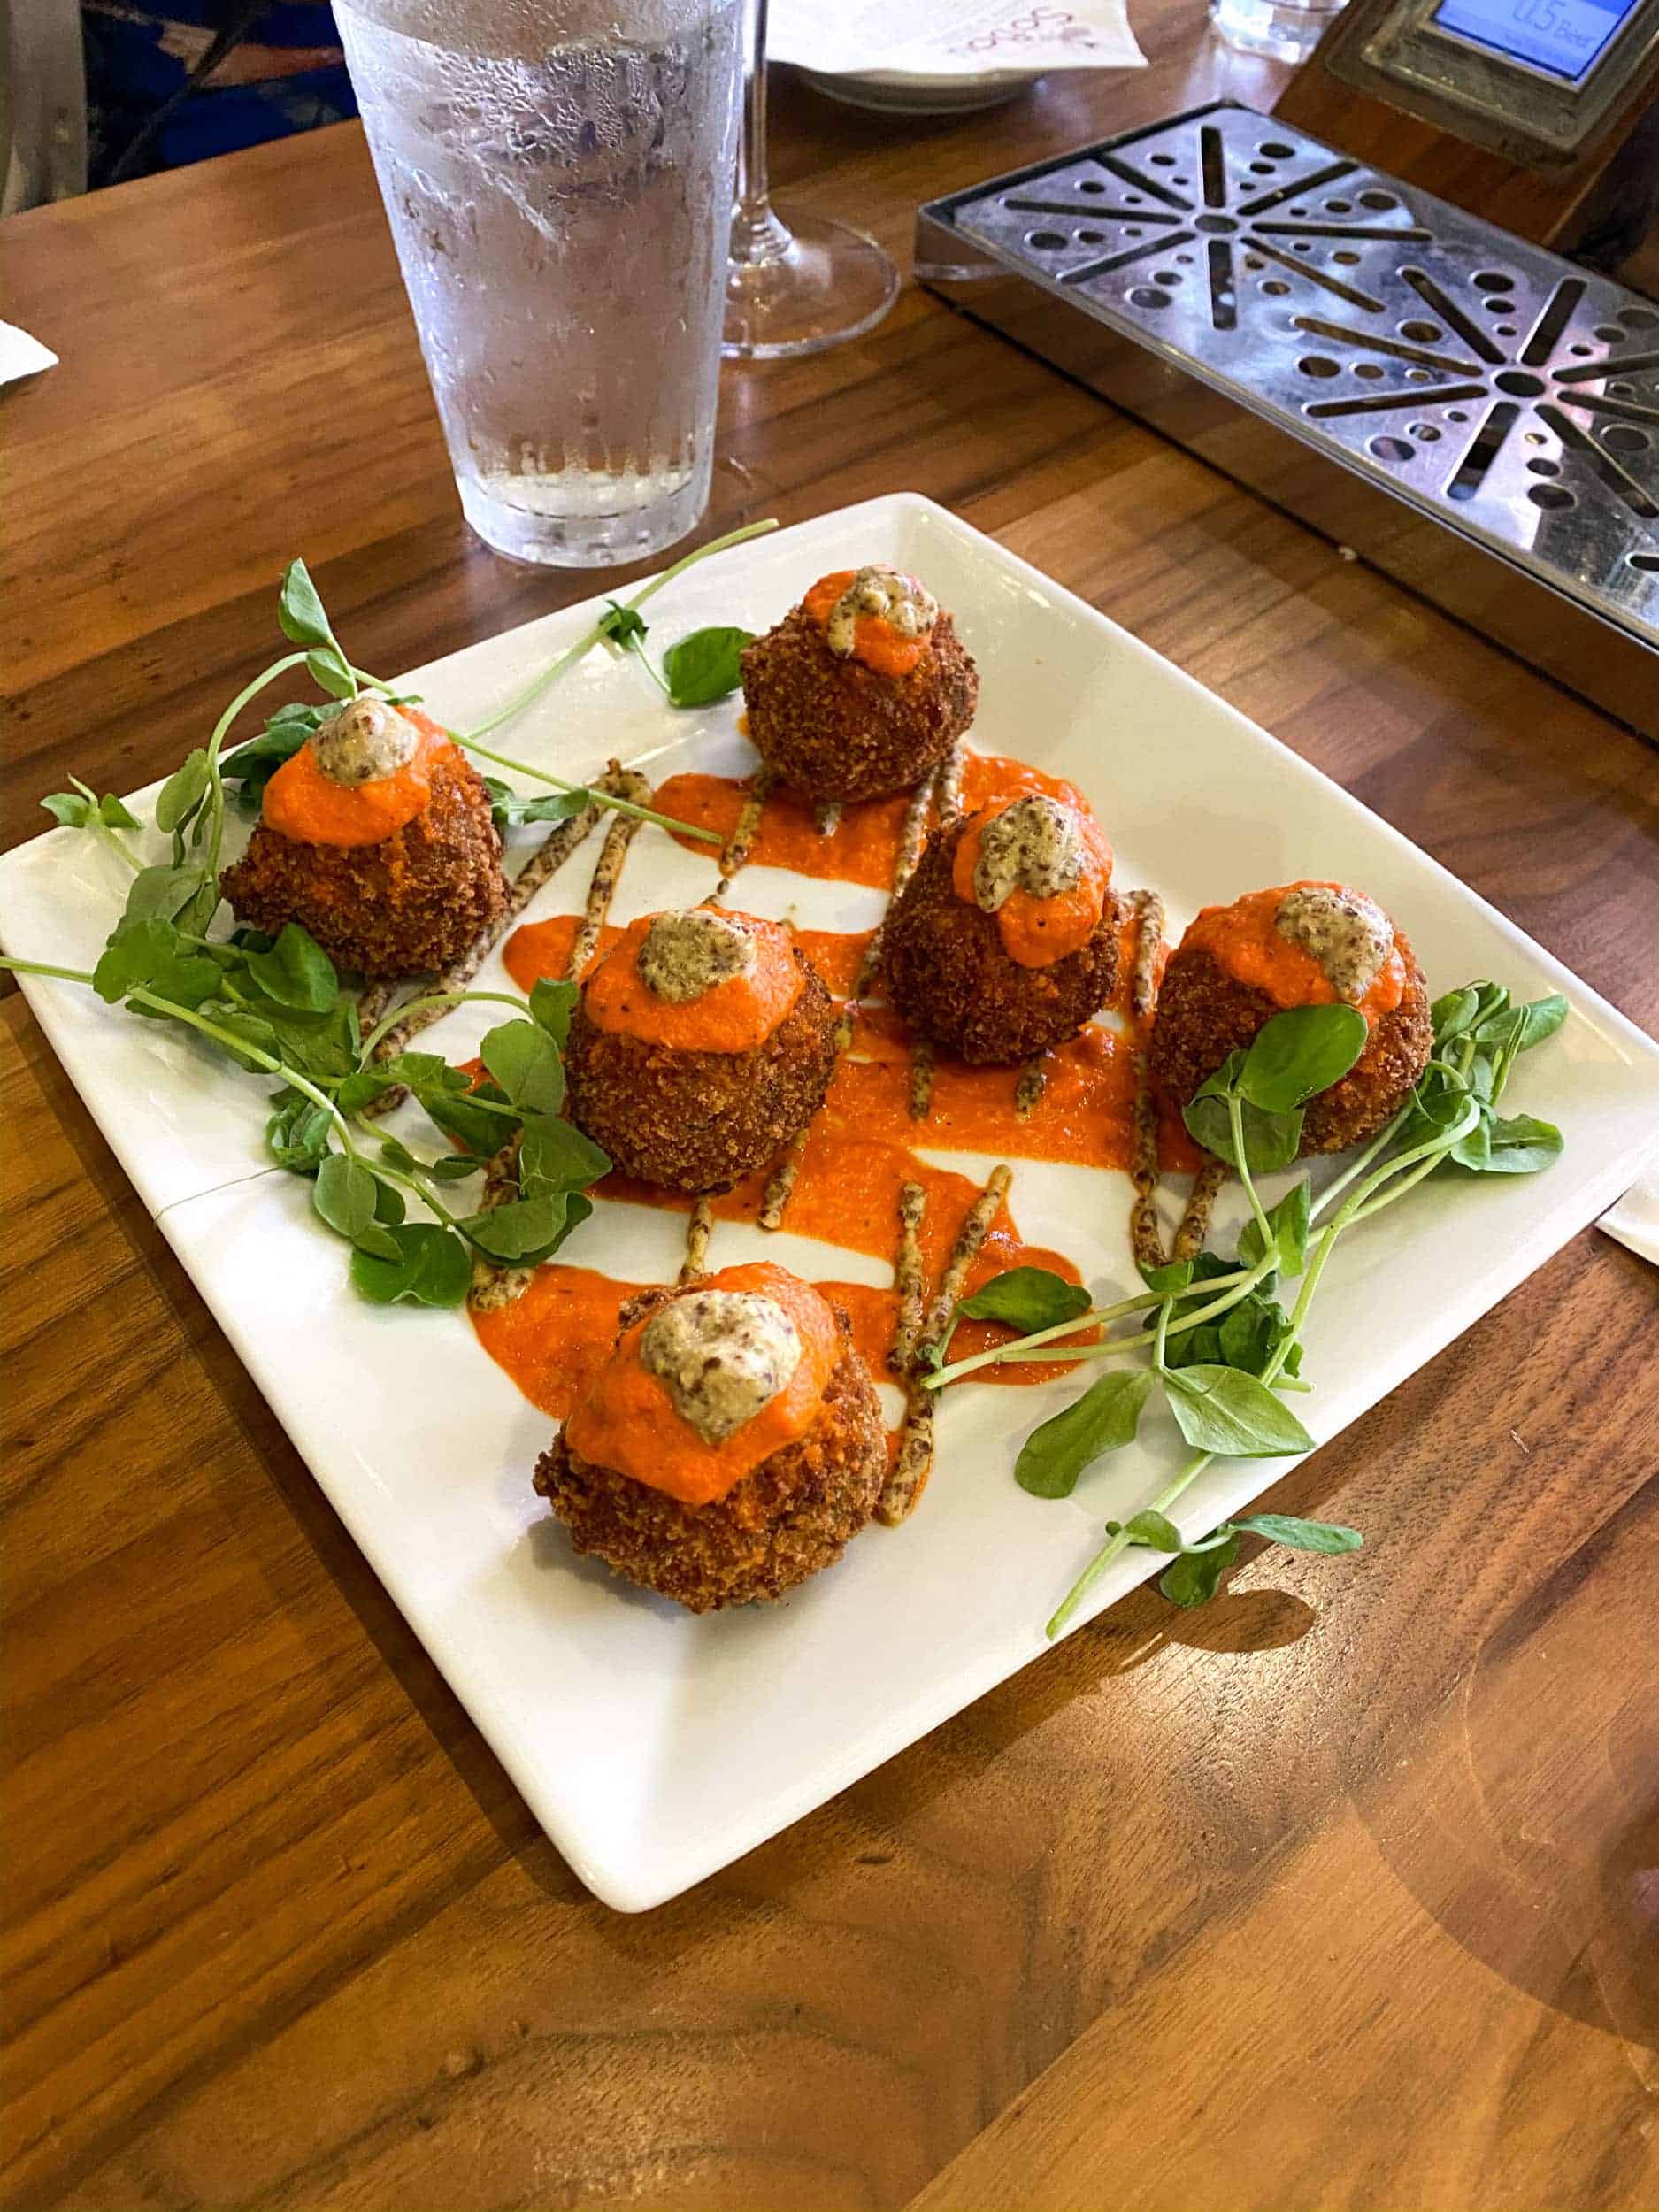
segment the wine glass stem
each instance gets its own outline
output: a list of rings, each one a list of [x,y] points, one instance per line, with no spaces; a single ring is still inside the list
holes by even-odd
[[[789,232],[772,210],[770,200],[768,177],[766,56],[768,0],[749,0],[749,33],[745,66],[745,111],[740,144],[736,206],[733,218],[731,259],[739,265],[771,263],[784,256],[792,242]]]

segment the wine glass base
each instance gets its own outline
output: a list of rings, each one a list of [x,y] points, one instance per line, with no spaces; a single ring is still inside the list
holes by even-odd
[[[722,352],[729,358],[765,359],[811,354],[863,334],[883,319],[897,295],[899,280],[892,261],[874,240],[851,226],[804,215],[793,222],[786,211],[780,219],[788,228],[788,243],[771,257],[729,265]]]

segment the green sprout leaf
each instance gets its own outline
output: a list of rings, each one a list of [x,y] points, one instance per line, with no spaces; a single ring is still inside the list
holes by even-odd
[[[1090,1309],[1089,1293],[1050,1270],[1028,1265],[1005,1271],[994,1277],[972,1295],[956,1302],[956,1317],[996,1320],[1025,1334],[1075,1317]]]
[[[1514,1048],[1517,1052],[1529,1050],[1555,1033],[1565,1023],[1570,1010],[1568,1000],[1562,994],[1551,994],[1520,1009],[1521,1026]]]
[[[1169,1404],[1185,1439],[1194,1448],[1219,1456],[1271,1457],[1312,1450],[1315,1442],[1294,1414],[1256,1377],[1225,1365],[1200,1364],[1168,1370],[1164,1376]]]
[[[507,1021],[486,1034],[479,1049],[484,1065],[510,1103],[523,1112],[551,1116],[557,1114],[565,1099],[565,1077],[558,1048],[546,1031],[532,1019]]]
[[[990,1279],[969,1298],[957,1302],[942,1338],[929,1348],[929,1361],[935,1371],[947,1364],[950,1342],[958,1322],[966,1317],[1000,1321],[1025,1334],[1074,1317],[1088,1310],[1091,1302],[1087,1293],[1050,1270],[1027,1266],[1004,1271]]]
[[[1522,1175],[1538,1172],[1550,1166],[1563,1148],[1564,1140],[1558,1126],[1525,1114],[1509,1118],[1488,1117],[1454,1148],[1449,1156],[1452,1165],[1474,1173]]]
[[[129,888],[122,920],[136,921],[152,918],[175,921],[200,892],[202,880],[200,870],[162,864],[145,867],[136,873]]]
[[[273,1113],[266,1123],[265,1143],[272,1156],[281,1167],[297,1173],[314,1173],[327,1157],[333,1118],[325,1107],[302,1094],[291,1094]]]
[[[1269,1113],[1241,1099],[1241,1118],[1246,1163],[1254,1172],[1268,1173],[1290,1165],[1299,1154],[1303,1120],[1302,1112]],[[1185,1125],[1196,1142],[1236,1169],[1240,1165],[1233,1138],[1225,1085],[1217,1088],[1223,1071],[1218,1071],[1198,1092],[1182,1112]]]
[[[715,626],[691,632],[664,654],[663,668],[671,703],[678,708],[689,709],[714,703],[733,693],[741,682],[741,653],[753,641],[752,634],[740,627]]]
[[[1237,1532],[1256,1534],[1290,1548],[1329,1555],[1348,1553],[1363,1547],[1363,1539],[1360,1532],[1350,1527],[1285,1515],[1264,1513],[1241,1517],[1230,1525]]]
[[[1240,1537],[1235,1533],[1227,1536],[1220,1545],[1183,1552],[1159,1578],[1159,1590],[1170,1601],[1186,1609],[1194,1609],[1209,1602],[1216,1594],[1222,1577],[1236,1560],[1240,1546]]]
[[[1123,1532],[1131,1544],[1154,1548],[1168,1553],[1179,1553],[1183,1548],[1183,1540],[1178,1530],[1162,1513],[1153,1509],[1145,1509],[1134,1515],[1126,1525],[1110,1520],[1104,1525],[1110,1536]]]
[[[585,1190],[611,1170],[611,1159],[601,1148],[568,1121],[551,1118],[525,1121],[518,1160],[520,1192],[526,1197]]]
[[[531,1017],[562,1051],[567,1041],[571,1020],[580,993],[575,981],[539,979],[533,987],[529,997]]]
[[[310,1013],[327,1013],[339,995],[338,978],[330,958],[298,923],[287,923],[270,950],[249,952],[246,962],[250,976],[264,994],[282,1006]]]
[[[338,647],[316,649],[307,655],[305,666],[313,681],[334,698],[345,701],[356,695],[357,683]]]
[[[314,1210],[326,1224],[355,1245],[375,1230],[378,1179],[365,1162],[340,1152],[330,1152],[320,1166],[311,1194]]]
[[[1289,1279],[1299,1276],[1304,1271],[1310,1225],[1311,1198],[1310,1183],[1303,1178],[1275,1205],[1267,1210],[1266,1217],[1277,1253],[1276,1270]],[[1253,1267],[1267,1255],[1258,1225],[1252,1218],[1240,1233],[1237,1256],[1241,1266]]]
[[[607,611],[598,618],[595,627],[599,637],[626,648],[648,634],[648,626],[642,617],[633,609],[611,599],[607,603]]]
[[[511,1264],[534,1265],[551,1256],[572,1230],[592,1213],[591,1202],[579,1192],[560,1192],[515,1201],[468,1216],[457,1225],[477,1247],[495,1260]]]
[[[1132,1442],[1153,1380],[1149,1371],[1135,1370],[1111,1371],[1101,1377],[1079,1399],[1033,1431],[1020,1451],[1015,1471],[1017,1482],[1031,1494],[1048,1498],[1069,1497],[1083,1471],[1095,1460]]]
[[[391,1226],[387,1234],[393,1254],[384,1256],[354,1249],[349,1265],[351,1282],[362,1296],[374,1304],[390,1304],[407,1300],[437,1308],[453,1308],[463,1303],[471,1283],[472,1262],[466,1245],[453,1231],[433,1223]]]
[[[320,596],[302,558],[294,558],[285,572],[279,602],[278,621],[284,635],[293,642],[308,647],[338,647]]]
[[[1340,1002],[1288,1009],[1267,1020],[1245,1054],[1236,1087],[1246,1102],[1271,1118],[1291,1114],[1346,1076],[1364,1050],[1369,1032],[1365,1018],[1356,1007]]]
[[[521,796],[499,778],[485,777],[484,781],[491,801],[492,815],[498,831],[515,826],[557,822],[569,819],[595,803],[593,793],[584,788],[554,791],[530,797]]]
[[[206,749],[197,748],[192,750],[164,784],[155,802],[154,817],[157,828],[171,833],[186,825],[205,797],[211,775]]]
[[[88,826],[94,811],[93,803],[80,793],[70,792],[48,795],[39,803],[62,826],[79,828]]]
[[[112,933],[93,972],[93,987],[107,1003],[118,1003],[141,986],[189,1009],[200,1006],[219,993],[220,971],[215,960],[189,951],[173,924],[156,918],[134,921],[123,918]]]

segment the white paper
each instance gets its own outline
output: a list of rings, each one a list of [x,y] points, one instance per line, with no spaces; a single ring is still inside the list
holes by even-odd
[[[1598,1226],[1655,1266],[1659,1266],[1659,1171],[1649,1173],[1600,1218]]]
[[[1127,20],[1123,0],[909,0],[899,9],[889,0],[846,0],[837,8],[826,8],[820,0],[772,0],[767,26],[770,58],[831,74],[868,74],[959,82],[1010,73],[1035,75],[1049,70],[1138,67],[1146,65]]]
[[[0,321],[0,385],[37,373],[56,365],[58,357],[44,345],[17,326]]]

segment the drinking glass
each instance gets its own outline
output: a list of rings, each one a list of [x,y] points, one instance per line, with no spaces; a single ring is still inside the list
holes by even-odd
[[[880,322],[896,296],[899,278],[888,256],[873,239],[850,225],[797,213],[783,219],[772,204],[768,184],[766,68],[767,0],[749,0],[750,34],[746,51],[744,119],[740,150],[737,205],[732,227],[723,349],[729,357],[764,359],[817,352],[861,334]]]
[[[1236,49],[1289,61],[1302,61],[1314,52],[1347,0],[1210,0],[1209,12],[1211,25]]]
[[[525,561],[565,566],[614,565],[658,550],[687,534],[709,501],[742,36],[742,0],[335,0],[336,16],[465,517],[488,546]]]

